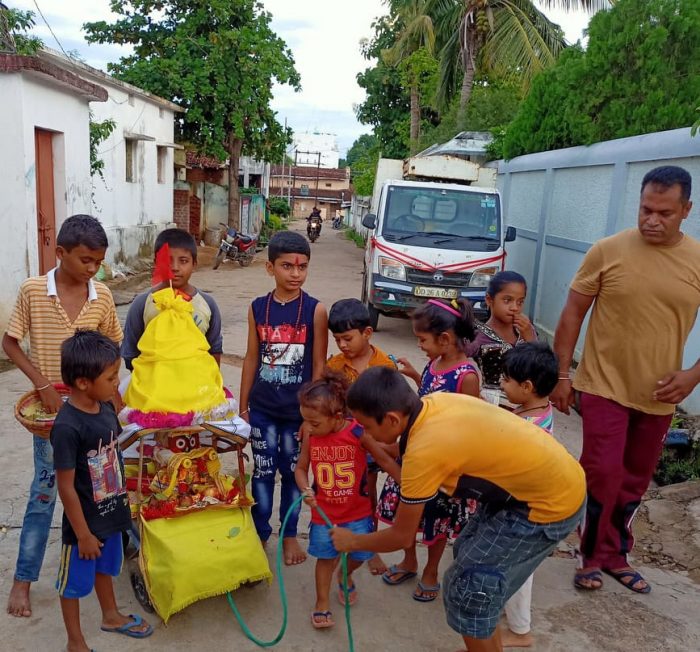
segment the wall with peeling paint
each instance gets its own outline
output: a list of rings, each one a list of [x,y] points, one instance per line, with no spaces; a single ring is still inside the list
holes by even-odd
[[[110,118],[117,123],[112,135],[98,146],[98,153],[104,163],[103,178],[98,175],[93,176],[93,212],[105,226],[110,242],[107,261],[130,264],[137,258],[151,258],[156,234],[173,221],[173,169],[174,111],[164,104],[123,83],[103,78],[93,80],[108,90],[108,102],[91,104],[94,122]],[[127,142],[130,138],[134,144],[134,182],[126,181]],[[161,177],[159,181],[158,148],[161,152]]]
[[[37,220],[36,211],[35,147],[34,130],[40,128],[57,132],[53,139],[56,223],[57,230],[65,218],[73,214],[90,212],[91,181],[89,159],[89,117],[87,100],[70,91],[27,73],[0,74],[0,95],[2,102],[0,125],[0,141],[2,148],[0,159],[0,224],[2,228],[0,239],[0,259],[2,263],[2,282],[0,286],[0,329],[4,331],[20,285],[26,278],[39,273]]]

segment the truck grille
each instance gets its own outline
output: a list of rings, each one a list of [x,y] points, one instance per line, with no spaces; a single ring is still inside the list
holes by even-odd
[[[470,280],[472,272],[457,272],[453,273],[443,272],[432,272],[410,268],[406,268],[406,278],[408,282],[423,285],[436,287],[462,288],[467,286]],[[442,279],[438,280],[434,278],[435,274],[442,275]]]

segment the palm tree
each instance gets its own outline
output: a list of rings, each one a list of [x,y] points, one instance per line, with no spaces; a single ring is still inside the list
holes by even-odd
[[[396,39],[392,47],[382,52],[382,58],[388,65],[396,67],[404,63],[410,63],[409,59],[422,49],[432,58],[435,50],[435,34],[432,18],[428,15],[426,10],[430,0],[394,0],[391,4],[391,14],[396,16],[395,20],[397,28]],[[420,74],[409,75],[410,101],[410,143],[411,153],[415,152],[420,136],[421,104],[419,81]]]
[[[428,9],[435,21],[438,38],[442,45],[440,52],[440,78],[437,101],[443,107],[460,87],[460,116],[463,116],[470,98],[477,67],[484,72],[516,72],[526,88],[535,74],[553,62],[566,44],[561,28],[546,17],[535,5],[534,0],[433,0]],[[615,0],[541,0],[546,8],[560,8],[568,11],[581,9],[592,12],[609,7]]]

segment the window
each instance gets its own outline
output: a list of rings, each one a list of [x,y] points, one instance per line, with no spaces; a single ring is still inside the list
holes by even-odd
[[[138,141],[130,139],[125,139],[125,178],[126,182],[132,183],[136,181],[136,170],[135,166],[136,160],[136,149]]]
[[[168,148],[163,146],[157,146],[157,181],[162,184],[166,182],[166,168],[168,157]]]
[[[325,186],[327,188],[331,188],[332,186],[332,184],[330,183],[326,183]]]

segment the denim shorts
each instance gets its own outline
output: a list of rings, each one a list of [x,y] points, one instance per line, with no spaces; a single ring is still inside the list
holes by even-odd
[[[80,559],[78,544],[63,544],[61,549],[59,570],[56,587],[61,597],[71,599],[79,599],[85,597],[91,593],[94,587],[96,573],[115,577],[120,574],[123,561],[123,547],[122,532],[117,532],[104,541],[100,557],[94,560]]]
[[[326,525],[311,523],[309,533],[309,540],[308,553],[313,556],[319,559],[334,559],[340,555],[333,545],[330,535],[330,530]],[[368,516],[351,522],[340,524],[337,526],[349,529],[356,534],[368,534],[374,532],[374,524],[372,516]],[[366,562],[374,556],[374,552],[359,551],[355,551],[348,554],[349,558],[359,562]]]
[[[447,620],[450,627],[463,636],[479,639],[488,639],[494,632],[505,604],[550,553],[583,519],[584,505],[573,516],[558,522],[541,524],[530,521],[526,513],[516,510],[506,510],[490,513],[482,507],[467,523],[454,545],[454,562],[445,573],[443,599]]]

